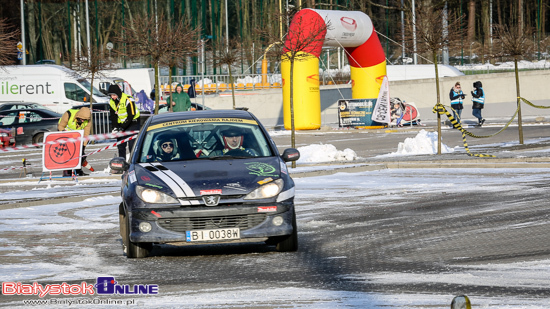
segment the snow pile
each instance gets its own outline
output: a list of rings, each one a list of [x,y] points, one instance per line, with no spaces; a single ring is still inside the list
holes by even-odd
[[[244,78],[238,78],[235,83],[237,84],[240,83],[247,85],[245,84],[249,83],[260,83],[261,81],[262,76],[260,75],[258,75],[253,77],[249,76],[245,76]]]
[[[306,146],[300,147],[298,149],[300,153],[300,158],[297,162],[302,163],[329,162],[336,161],[352,161],[357,158],[357,154],[351,149],[347,148],[343,151],[337,150],[335,146],[330,144],[314,144]]]
[[[460,66],[460,65],[454,66],[460,70],[498,70],[500,69],[505,70],[514,69],[515,67],[514,61],[507,62],[497,63],[497,66],[490,63],[480,64],[469,64]],[[518,69],[543,69],[550,68],[550,61],[546,60],[532,61],[534,62],[524,60],[518,61]]]
[[[425,130],[421,130],[416,137],[412,138],[406,138],[404,142],[399,143],[397,152],[391,154],[400,155],[428,154],[437,154],[437,139],[438,135],[437,132],[428,132]],[[441,146],[441,153],[451,153],[455,150],[443,144]]]
[[[208,85],[213,84],[213,81],[210,79],[206,78],[205,77],[203,82],[203,79],[200,80],[196,82],[196,85],[202,86],[204,81],[204,85]]]

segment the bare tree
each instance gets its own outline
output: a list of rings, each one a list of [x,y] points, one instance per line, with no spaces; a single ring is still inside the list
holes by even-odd
[[[416,22],[416,36],[419,43],[418,48],[419,52],[429,52],[435,67],[436,85],[437,96],[436,105],[438,109],[442,107],[440,98],[440,94],[437,55],[446,45],[450,50],[455,47],[459,47],[461,43],[461,39],[463,35],[463,31],[461,25],[463,18],[462,16],[456,17],[450,17],[447,23],[448,27],[442,27],[444,15],[441,7],[436,7],[422,2],[417,9]],[[438,154],[441,154],[441,116],[437,112],[438,124]],[[405,28],[407,36],[410,41],[413,37],[413,25],[410,21]]]
[[[217,52],[217,55],[213,55],[214,60],[223,65],[227,66],[229,77],[229,82],[231,89],[232,93],[233,109],[236,109],[236,104],[234,90],[234,81],[232,72],[234,67],[242,61],[244,56],[242,52],[243,44],[241,40],[235,39],[231,39],[228,46],[224,43],[219,44],[216,48]],[[222,42],[226,42],[223,39]]]
[[[517,98],[518,120],[519,143],[523,145],[522,117],[521,112],[521,102],[518,67],[518,61],[522,56],[531,54],[534,49],[534,43],[531,39],[533,34],[532,28],[523,27],[519,25],[516,26],[496,25],[496,36],[500,43],[501,48],[500,55],[508,55],[513,57],[515,66],[515,74]]]
[[[476,1],[474,0],[469,0],[468,5],[468,11],[467,40],[469,42],[474,42],[475,40],[476,19]]]
[[[82,76],[90,80],[90,96],[84,99],[89,102],[91,111],[93,112],[93,100],[94,88],[93,83],[96,78],[104,78],[105,76],[101,71],[106,70],[114,69],[113,65],[110,61],[109,57],[105,55],[104,51],[105,49],[100,50],[93,44],[88,49],[84,49],[81,55],[76,57],[74,65],[72,69]],[[93,116],[90,120],[91,130],[91,134],[93,134]]]
[[[160,64],[168,66],[169,70],[169,74],[168,83],[170,86],[170,102],[172,102],[172,95],[174,91],[171,86],[172,84],[172,68],[176,68],[184,65],[185,62],[188,57],[196,54],[197,53],[196,49],[200,44],[196,42],[199,40],[199,30],[195,33],[185,33],[186,29],[191,29],[191,26],[187,20],[183,20],[174,27],[180,27],[179,32],[185,32],[181,34],[185,38],[191,41],[178,40],[174,40],[173,44],[176,44],[180,47],[171,49],[160,58]],[[171,103],[168,107],[171,112],[173,107]],[[169,26],[172,28],[173,26]]]
[[[123,32],[116,36],[115,40],[119,45],[116,52],[131,59],[138,59],[150,57],[155,69],[155,80],[158,81],[160,65],[170,63],[172,58],[178,59],[182,59],[191,51],[196,50],[199,45],[198,36],[200,33],[200,28],[193,28],[185,21],[181,21],[170,27],[167,19],[162,13],[157,18],[152,14],[149,16],[141,16],[134,19],[134,23],[132,27],[123,27]],[[160,91],[159,85],[157,82],[155,85],[155,109],[154,113],[158,115]]]
[[[294,149],[297,141],[295,139],[294,106],[294,67],[296,62],[306,61],[316,57],[316,50],[320,51],[324,42],[326,33],[330,28],[330,22],[323,20],[317,16],[315,18],[310,14],[304,14],[305,10],[301,10],[292,16],[289,28],[284,38],[273,37],[269,38],[272,43],[281,43],[272,51],[277,51],[280,53],[282,62],[289,62],[290,66],[290,104],[291,126],[291,144]],[[292,162],[292,167],[296,168],[296,162]]]
[[[7,23],[7,19],[0,19],[0,66],[15,64],[17,61],[17,52],[16,47],[19,36],[19,31],[15,29]],[[25,56],[23,52],[23,57]]]

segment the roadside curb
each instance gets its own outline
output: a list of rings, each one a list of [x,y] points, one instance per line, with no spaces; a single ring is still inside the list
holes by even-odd
[[[4,183],[23,182],[36,182],[38,185],[39,178],[35,177],[31,178],[20,178],[4,179],[0,180],[0,184]],[[103,176],[96,176],[98,177],[90,176],[81,176],[77,178],[80,180],[86,180],[90,179],[99,180],[105,179],[106,180],[116,179],[120,179],[122,175],[105,175]],[[74,180],[70,177],[59,177],[57,178],[53,178],[52,181],[70,182],[74,182]],[[51,180],[48,178],[44,178],[46,179],[42,179],[42,182],[48,182]]]
[[[308,164],[301,165],[298,167],[305,167],[318,168],[317,170],[305,171],[304,172],[288,170],[292,177],[299,178],[331,175],[340,172],[354,173],[366,171],[371,171],[385,169],[401,169],[424,168],[550,168],[550,157],[540,157],[536,158],[485,158],[481,159],[477,158],[461,159],[456,160],[452,159],[435,160],[395,161],[360,161],[344,162]],[[106,180],[120,179],[121,175],[105,175],[103,176],[85,176],[77,178],[80,180],[86,180],[90,179],[99,180],[103,179]],[[0,180],[0,184],[4,183],[23,182],[38,182],[38,178],[16,178]],[[69,177],[63,178],[54,178],[53,181],[71,182],[75,180]],[[43,179],[42,182],[46,182],[50,179]]]
[[[102,196],[113,195],[113,193],[99,193],[95,194],[82,195],[77,197],[61,197],[49,199],[45,199],[13,203],[0,204],[0,210],[12,209],[19,208],[32,207],[52,204],[71,203],[75,203],[80,202],[88,198],[100,197]],[[115,192],[114,196],[115,195],[119,192]]]
[[[311,167],[319,167],[319,170],[302,172],[294,172],[290,169],[290,173],[293,178],[313,177],[318,176],[332,175],[339,172],[353,173],[386,169],[407,169],[444,168],[448,169],[455,168],[550,168],[550,158],[492,158],[478,159],[452,160],[412,161],[387,161],[353,162],[345,163],[339,162],[337,166],[333,166],[337,164],[327,164],[321,165],[319,164],[311,165]],[[342,167],[342,165],[349,164],[349,167]]]

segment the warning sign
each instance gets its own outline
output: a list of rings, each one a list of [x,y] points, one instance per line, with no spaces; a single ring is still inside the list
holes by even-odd
[[[52,171],[74,169],[80,169],[81,167],[82,144],[83,130],[73,131],[51,132],[45,133],[44,139],[43,156],[43,171]]]

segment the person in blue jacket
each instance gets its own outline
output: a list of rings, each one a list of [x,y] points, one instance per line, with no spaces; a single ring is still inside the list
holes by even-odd
[[[461,89],[461,87],[460,82],[456,82],[453,88],[451,88],[449,96],[450,96],[451,106],[453,110],[453,115],[457,122],[460,123],[461,118],[461,114],[463,107],[463,100],[465,99],[465,95]]]
[[[482,108],[483,110],[485,99],[485,94],[482,88],[482,83],[479,81],[477,81],[473,83],[474,91],[471,92],[472,96],[473,106],[472,115],[478,119],[478,126],[482,126],[485,121],[482,116],[481,113]]]

